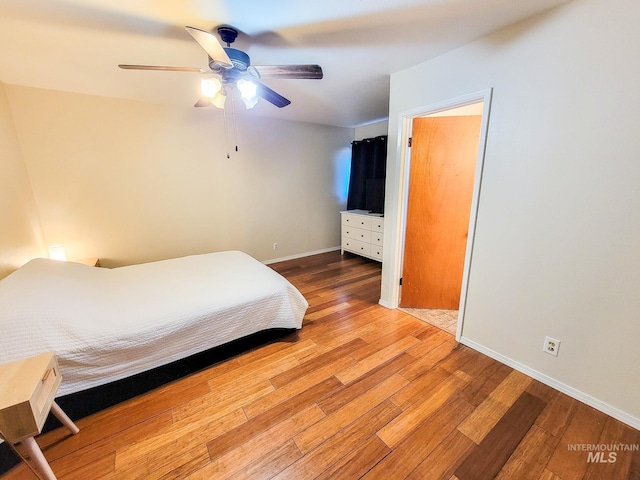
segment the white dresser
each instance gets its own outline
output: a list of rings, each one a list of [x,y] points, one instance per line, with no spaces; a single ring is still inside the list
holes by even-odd
[[[369,258],[382,262],[384,222],[382,214],[369,213],[365,210],[349,210],[341,212],[341,253],[348,251]]]

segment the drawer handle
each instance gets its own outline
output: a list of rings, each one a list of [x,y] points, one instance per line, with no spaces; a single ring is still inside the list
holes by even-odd
[[[41,381],[44,383],[48,378],[51,373],[51,371],[53,370],[49,369],[44,374]]]

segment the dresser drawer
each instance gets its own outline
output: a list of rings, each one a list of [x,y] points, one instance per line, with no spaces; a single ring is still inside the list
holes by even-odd
[[[372,226],[372,218],[367,216],[354,214],[342,214],[342,225],[355,227],[367,230],[371,230]]]
[[[384,230],[384,218],[382,217],[373,217],[371,220],[371,230],[374,231],[379,232],[383,232]]]
[[[373,258],[377,260],[382,261],[383,250],[382,246],[372,245],[371,244],[371,249],[370,254],[371,258]]]
[[[381,246],[383,245],[383,236],[384,236],[382,232],[378,232],[374,231],[372,232],[371,233],[371,242],[370,242],[372,245]]]
[[[371,251],[371,244],[356,240],[351,239],[343,236],[342,241],[342,249],[348,251],[359,254],[369,256]]]
[[[370,230],[366,230],[350,226],[342,225],[342,236],[355,240],[357,240],[368,243],[371,243],[372,237],[372,233]]]

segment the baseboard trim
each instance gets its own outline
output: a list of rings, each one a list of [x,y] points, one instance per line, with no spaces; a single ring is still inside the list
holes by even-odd
[[[397,307],[393,307],[390,303],[385,300],[381,298],[378,303],[382,306],[388,309],[393,309]]]
[[[339,250],[342,248],[339,246],[335,247],[332,247],[324,249],[299,254],[262,261],[262,263],[266,265],[296,259],[310,256]]]
[[[634,428],[640,430],[640,419],[632,416],[600,400],[529,367],[462,336],[459,342],[490,357],[527,375],[565,394],[590,406]]]

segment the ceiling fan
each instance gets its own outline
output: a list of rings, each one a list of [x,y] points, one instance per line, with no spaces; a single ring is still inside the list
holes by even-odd
[[[213,33],[192,27],[186,26],[186,30],[208,55],[208,69],[202,68],[118,64],[121,69],[190,72],[206,75],[201,81],[201,97],[194,106],[201,107],[213,105],[219,108],[224,108],[224,103],[230,89],[237,88],[246,107],[251,108],[255,105],[260,97],[280,108],[287,106],[292,102],[259,81],[262,78],[299,79],[323,79],[323,69],[318,65],[251,65],[249,55],[242,51],[231,47],[232,43],[236,40],[238,33],[236,29],[226,26],[221,26],[217,30],[226,47],[222,46]]]

